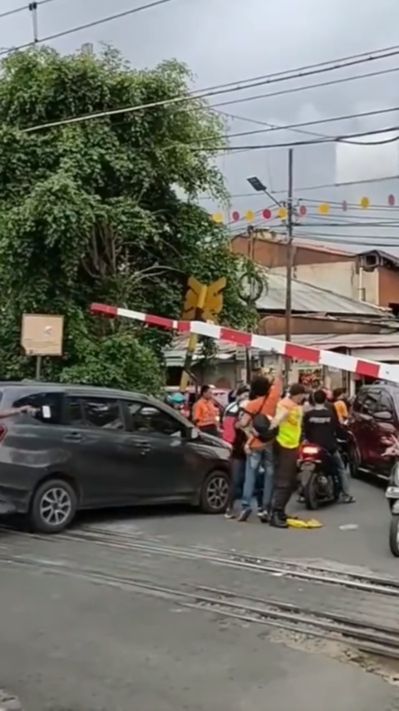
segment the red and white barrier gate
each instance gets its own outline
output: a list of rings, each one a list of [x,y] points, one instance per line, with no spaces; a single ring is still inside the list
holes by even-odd
[[[358,375],[381,379],[393,382],[399,383],[399,366],[359,359],[355,357],[337,353],[332,351],[306,347],[290,342],[283,341],[277,338],[244,332],[205,322],[176,320],[117,307],[104,304],[94,303],[91,307],[91,313],[98,315],[104,315],[111,318],[121,317],[130,319],[154,326],[176,331],[180,333],[193,333],[251,348],[256,348],[277,353],[287,357],[354,373]]]

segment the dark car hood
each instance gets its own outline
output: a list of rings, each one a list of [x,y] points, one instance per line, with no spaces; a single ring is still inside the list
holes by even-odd
[[[222,439],[218,437],[208,434],[199,431],[199,435],[196,441],[211,446],[225,449],[229,451],[231,450],[231,446]]]

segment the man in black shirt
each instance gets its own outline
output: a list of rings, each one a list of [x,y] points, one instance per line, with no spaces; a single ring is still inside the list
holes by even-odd
[[[324,390],[317,390],[313,396],[315,405],[304,414],[303,423],[303,428],[305,439],[311,443],[317,445],[327,451],[330,455],[332,459],[341,483],[342,492],[340,500],[344,503],[352,503],[356,500],[350,493],[349,482],[349,478],[340,453],[338,447],[337,438],[337,434],[339,427],[339,422],[335,409],[327,401],[327,397]]]

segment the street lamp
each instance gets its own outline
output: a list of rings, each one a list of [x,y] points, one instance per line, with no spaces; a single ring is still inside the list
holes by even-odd
[[[294,251],[293,246],[293,150],[291,147],[288,152],[288,189],[287,212],[287,253],[286,276],[286,299],[285,338],[287,342],[291,341],[292,300],[292,282],[293,260]],[[283,206],[267,189],[267,188],[257,176],[253,176],[246,179],[255,191],[264,193],[279,207]],[[286,369],[285,378],[288,385],[290,365],[289,359],[286,359]]]

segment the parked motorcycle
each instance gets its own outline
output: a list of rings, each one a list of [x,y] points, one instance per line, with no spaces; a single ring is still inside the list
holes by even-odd
[[[399,557],[399,442],[396,437],[392,437],[392,445],[388,448],[383,456],[394,457],[394,462],[392,468],[388,486],[386,490],[385,495],[388,501],[391,513],[391,517],[389,533],[389,544],[391,552],[395,557]]]
[[[340,482],[335,470],[331,457],[327,451],[316,445],[309,443],[304,443],[301,448],[298,463],[299,477],[301,485],[301,494],[308,509],[314,510],[323,504],[333,503],[338,500],[341,490]]]

